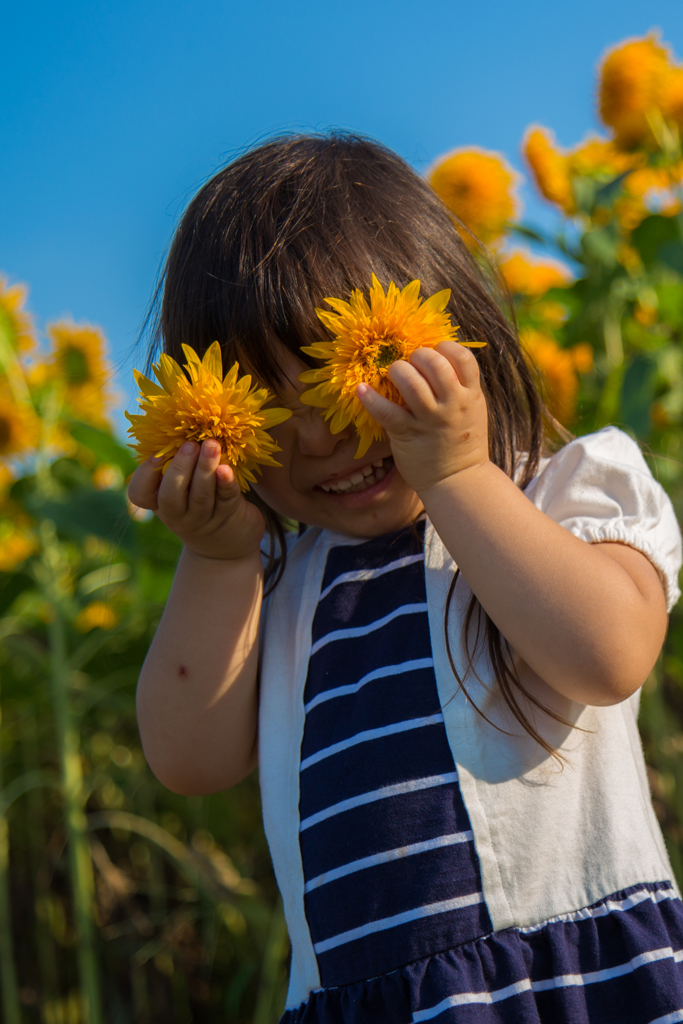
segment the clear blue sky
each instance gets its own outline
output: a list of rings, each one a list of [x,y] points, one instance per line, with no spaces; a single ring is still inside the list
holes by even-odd
[[[526,125],[534,121],[553,127],[563,145],[572,145],[596,124],[594,110],[595,64],[605,47],[657,25],[683,60],[683,4],[678,0],[576,0],[572,3],[428,0],[408,4],[405,0],[290,0],[289,4],[262,0],[126,0],[48,3],[7,4],[3,16],[4,45],[0,71],[0,270],[31,285],[31,307],[42,322],[65,314],[100,324],[108,335],[122,390],[130,403],[130,368],[143,358],[131,353],[162,255],[183,207],[200,183],[235,152],[277,130],[339,126],[374,135],[423,171],[438,155],[457,146],[475,144],[504,153],[520,171],[519,144]],[[549,214],[528,185],[523,190],[527,221],[548,223]]]

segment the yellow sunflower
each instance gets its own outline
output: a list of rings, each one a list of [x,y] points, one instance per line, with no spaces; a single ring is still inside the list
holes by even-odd
[[[552,336],[543,332],[527,328],[520,333],[520,340],[525,356],[540,385],[543,397],[550,412],[560,423],[567,424],[574,418],[578,390],[577,361],[588,369],[587,351],[576,353],[577,359],[571,350],[562,349]]]
[[[8,341],[17,352],[25,353],[32,350],[36,345],[35,330],[32,318],[23,308],[28,290],[24,285],[18,284],[10,286],[5,278],[0,275],[0,331],[7,334]]]
[[[538,297],[555,287],[566,287],[571,281],[571,275],[568,269],[557,261],[534,258],[530,253],[517,250],[507,255],[498,265],[511,294]]]
[[[106,385],[113,374],[106,358],[106,342],[101,330],[91,325],[78,325],[72,322],[64,321],[48,325],[47,331],[52,343],[52,351],[47,370],[49,376],[60,381],[64,387],[66,403],[75,416],[96,423],[105,423],[105,409],[111,400]]]
[[[443,341],[457,340],[458,327],[453,325],[445,310],[451,294],[449,289],[438,292],[423,302],[419,295],[421,282],[415,280],[401,290],[391,281],[385,295],[381,284],[373,273],[369,305],[361,290],[353,289],[349,302],[336,298],[324,299],[336,313],[315,309],[319,319],[335,335],[334,340],[301,347],[304,353],[325,362],[322,367],[305,371],[299,378],[302,382],[318,385],[301,394],[303,404],[325,409],[324,418],[331,421],[330,431],[337,434],[352,422],[360,438],[355,458],[362,458],[374,439],[384,438],[384,431],[365,409],[356,395],[357,384],[367,383],[386,398],[400,404],[401,396],[387,376],[389,366],[398,359],[407,359],[419,347],[433,348]],[[486,342],[460,342],[469,347],[482,347]]]
[[[35,447],[38,442],[40,434],[40,422],[32,406],[27,402],[17,402],[8,387],[0,385],[0,457],[23,456],[29,454]]]
[[[652,112],[661,109],[666,85],[671,69],[669,49],[661,44],[653,33],[643,38],[627,40],[608,51],[602,61],[599,74],[599,111],[602,121],[613,129],[617,145],[627,149],[654,142],[651,124]]]
[[[475,148],[456,150],[438,160],[428,174],[428,180],[445,205],[462,221],[472,234],[485,243],[495,242],[504,232],[508,224],[515,219],[519,212],[519,205],[514,191],[517,181],[517,175],[504,158],[498,154]]]
[[[3,520],[0,524],[0,572],[12,572],[32,554],[37,548],[37,541],[31,531],[23,526],[8,520]]]
[[[664,81],[661,96],[661,107],[664,117],[671,122],[678,125],[679,129],[683,129],[683,67],[678,66],[671,69]]]
[[[561,208],[568,216],[576,212],[576,206],[572,190],[570,169],[566,156],[556,145],[552,133],[540,126],[532,126],[527,130],[523,143],[523,153],[534,176],[537,187],[544,197]]]
[[[134,370],[141,394],[139,400],[143,415],[126,415],[131,423],[129,432],[138,442],[134,447],[141,461],[153,456],[164,457],[163,472],[185,440],[202,441],[211,437],[221,443],[221,462],[232,467],[241,490],[247,491],[261,465],[279,466],[271,455],[281,450],[267,433],[269,429],[291,417],[291,410],[263,407],[272,397],[267,389],[252,385],[250,375],[238,377],[239,367],[236,362],[223,379],[220,344],[216,341],[207,349],[202,360],[191,347],[184,345],[187,375],[175,360],[163,353],[153,369],[161,387]]]
[[[84,607],[78,614],[75,620],[75,627],[80,632],[85,633],[97,628],[107,631],[114,629],[118,625],[119,615],[111,604],[100,601],[93,601]]]

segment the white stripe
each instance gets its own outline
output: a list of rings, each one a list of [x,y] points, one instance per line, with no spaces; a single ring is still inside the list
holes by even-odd
[[[590,907],[574,912],[547,919],[538,924],[517,929],[521,933],[527,934],[540,930],[550,923],[570,923],[588,919],[602,917],[614,912],[627,911],[647,900],[657,903],[677,897],[673,889],[649,891],[645,889],[632,893],[622,901],[608,900],[596,907]]]
[[[470,830],[462,832],[440,836],[433,839],[390,850],[374,855],[365,857],[346,864],[317,876],[305,884],[304,892],[309,892],[323,885],[361,870],[381,864],[433,850],[472,841],[474,836]]]
[[[683,1008],[681,1008],[649,1022],[649,1024],[678,1024],[683,1021]]]
[[[532,986],[529,979],[523,979],[504,988],[491,992],[472,992],[455,995],[448,997],[429,1009],[415,1012],[413,1016],[413,1022],[420,1022],[432,1019],[439,1015],[456,1006],[476,1004],[492,1004],[531,990]]]
[[[399,795],[423,790],[457,782],[457,773],[453,772],[395,784],[369,792],[341,801],[302,820],[300,824],[300,832],[304,830],[342,812],[377,801]]]
[[[405,732],[441,723],[444,721],[441,712],[431,716],[402,721],[385,726],[359,732],[353,736],[324,748],[301,761],[299,769],[303,770],[333,755],[357,745],[387,736]]]
[[[324,646],[333,641],[358,637],[362,636],[381,628],[397,617],[405,615],[426,612],[428,606],[425,602],[401,606],[382,618],[364,626],[342,629],[330,632],[317,640],[312,646],[310,656],[312,656]]]
[[[356,683],[341,686],[323,692],[315,697],[305,705],[304,710],[307,715],[315,707],[331,699],[348,695],[358,692],[367,683],[389,676],[397,675],[425,668],[433,668],[433,658],[421,658],[382,667],[369,672]]]
[[[643,966],[666,959],[676,959],[676,955],[670,946],[640,954],[629,961],[614,967],[584,974],[573,974],[557,976],[551,979],[532,983],[533,991],[546,991],[559,988],[582,986],[610,980],[626,975]]]
[[[539,992],[568,987],[584,986],[614,979],[625,975],[645,965],[667,959],[673,959],[675,963],[683,961],[683,951],[674,951],[670,946],[638,955],[625,963],[611,968],[585,974],[563,975],[541,981],[532,982],[528,979],[523,979],[514,985],[491,992],[471,992],[450,996],[428,1009],[417,1011],[412,1015],[414,1024],[433,1019],[452,1007],[469,1003],[492,1003],[504,1000],[525,991]],[[654,1024],[682,1019],[670,1014],[649,1023]]]
[[[339,946],[374,933],[396,927],[402,924],[430,916],[478,904],[483,902],[483,893],[480,892],[420,907],[383,919],[370,922],[362,926],[344,932],[315,944],[314,949],[317,955]]]
[[[424,561],[424,552],[416,555],[406,556],[396,560],[384,566],[373,569],[363,569],[346,572],[334,579],[325,589],[320,595],[319,600],[320,602],[330,593],[332,589],[338,585],[350,582],[366,581],[373,578],[376,578],[388,572],[405,567],[420,561]]]

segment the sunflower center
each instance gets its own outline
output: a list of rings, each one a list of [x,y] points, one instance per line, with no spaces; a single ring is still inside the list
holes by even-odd
[[[401,347],[395,339],[387,339],[377,347],[376,351],[372,357],[372,361],[376,369],[380,370],[388,368],[393,362],[401,358],[402,354]]]
[[[65,348],[62,354],[62,368],[69,385],[80,385],[88,381],[90,375],[88,362],[86,357],[82,350],[76,347],[70,346]]]

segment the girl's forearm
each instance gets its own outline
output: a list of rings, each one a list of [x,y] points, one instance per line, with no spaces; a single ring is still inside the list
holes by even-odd
[[[236,560],[209,559],[184,549],[166,607],[141,673],[137,693],[138,720],[145,754],[154,773],[168,788],[186,795],[214,792],[237,783],[256,764],[258,626],[262,591],[262,569],[260,553]]]
[[[641,554],[629,551],[638,563],[635,576],[624,567],[629,558],[614,559],[605,550],[619,545],[590,545],[577,538],[536,508],[506,475],[490,462],[454,474],[420,495],[433,524],[475,595],[515,652],[549,685],[567,698],[596,706],[622,701],[644,682],[657,656],[666,626],[664,596],[655,571]]]

